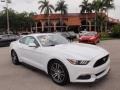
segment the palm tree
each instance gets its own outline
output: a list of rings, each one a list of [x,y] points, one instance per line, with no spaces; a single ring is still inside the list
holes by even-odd
[[[57,4],[56,4],[56,9],[55,9],[55,12],[60,11],[61,14],[61,17],[60,17],[60,24],[62,26],[63,25],[63,20],[62,20],[62,17],[64,14],[67,14],[67,10],[68,8],[67,8],[67,4],[66,5],[64,0],[61,0],[57,2]],[[61,29],[62,29],[62,28]],[[62,30],[61,31],[62,31]]]
[[[88,0],[84,0],[81,5],[78,6],[82,9],[81,10],[80,13],[83,14],[85,13],[86,17],[86,26],[87,24],[87,13],[92,13],[93,8],[91,3],[88,2]],[[87,26],[86,27],[87,29]]]
[[[103,3],[104,8],[105,6],[106,11],[110,9],[113,9],[114,8],[114,4],[113,1],[115,0],[104,0]]]
[[[48,18],[48,23],[47,21],[49,27],[50,24],[50,22],[49,18],[50,14],[54,11],[54,6],[48,3],[50,2],[46,0],[43,1],[43,0],[37,2],[40,4],[40,5],[38,9],[40,10],[40,13],[44,12],[44,13]],[[49,29],[51,28],[47,28]]]
[[[95,13],[95,31],[97,31],[97,26],[98,28],[97,22],[98,20],[97,19],[98,15],[100,12],[101,7],[102,3],[102,1],[100,0],[93,0],[92,4],[93,8],[93,10]]]
[[[110,9],[114,9],[114,5],[113,0],[104,0],[103,2],[103,6],[106,8],[104,9],[108,17],[108,10]],[[108,26],[107,22],[106,21],[106,25],[105,32],[107,30]]]
[[[81,5],[78,6],[81,8],[81,11],[79,12],[84,13],[91,13],[92,11],[92,4],[87,1],[89,0],[84,0]]]
[[[101,33],[102,31],[102,26],[103,28],[102,24],[103,26],[102,22],[104,22],[106,19],[104,15],[103,16],[103,12],[106,12],[110,9],[114,8],[113,0],[95,0],[92,2],[96,16],[95,17],[96,17],[98,16],[96,15],[100,15],[102,19],[100,19],[104,21],[102,21],[101,22]],[[97,20],[96,21],[97,18],[95,18],[95,24]],[[95,26],[96,28],[96,23]],[[99,14],[99,13],[100,13],[101,14]]]

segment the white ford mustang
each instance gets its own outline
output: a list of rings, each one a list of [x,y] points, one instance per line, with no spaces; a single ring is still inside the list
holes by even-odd
[[[69,82],[94,82],[95,80],[100,78],[106,75],[108,72],[110,68],[110,62],[109,53],[105,50],[100,47],[92,45],[79,43],[71,43],[63,37],[57,34],[30,34],[32,35],[28,35],[14,42],[12,42],[10,46],[11,50],[11,55],[13,64],[17,65],[21,63],[25,63],[33,66],[46,72],[46,73],[50,75],[50,76],[54,82],[60,85],[64,85],[68,83]]]

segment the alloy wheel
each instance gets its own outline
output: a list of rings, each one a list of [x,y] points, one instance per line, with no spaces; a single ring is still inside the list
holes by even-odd
[[[50,70],[50,74],[52,78],[55,82],[60,83],[64,81],[65,79],[65,73],[64,69],[61,64],[57,63],[53,63],[51,66]]]

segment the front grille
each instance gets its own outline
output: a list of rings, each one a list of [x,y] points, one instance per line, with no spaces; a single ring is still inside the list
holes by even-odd
[[[109,57],[109,55],[106,56],[102,58],[97,61],[96,62],[94,65],[94,67],[97,67],[102,65],[106,63]]]

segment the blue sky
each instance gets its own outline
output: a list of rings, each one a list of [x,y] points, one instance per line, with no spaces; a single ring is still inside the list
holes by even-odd
[[[26,12],[31,12],[31,11],[39,13],[38,6],[39,6],[38,3],[39,0],[12,0],[12,4],[9,5],[9,7],[14,9],[15,10],[19,12],[28,11]],[[68,12],[73,13],[79,13],[80,11],[79,6],[78,8],[79,4],[83,1],[81,0],[65,0],[68,5]],[[115,9],[109,11],[109,16],[114,17],[112,18],[120,19],[120,1],[118,0],[114,0],[115,5]],[[53,3],[54,7],[55,5],[58,0],[49,0],[52,5]],[[0,1],[0,10],[2,10],[2,7],[5,7],[5,3],[1,3]],[[93,0],[88,0],[91,1]]]

